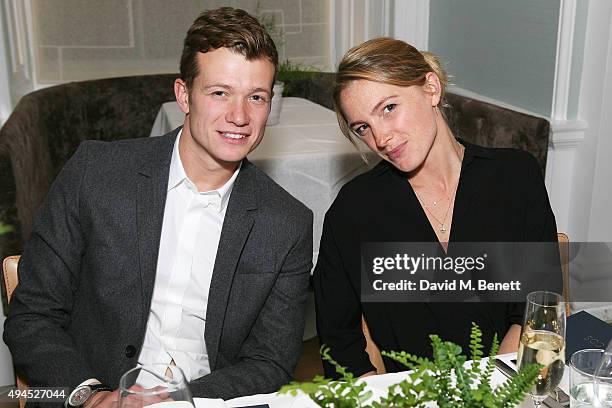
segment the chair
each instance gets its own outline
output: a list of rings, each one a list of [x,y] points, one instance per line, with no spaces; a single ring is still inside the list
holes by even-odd
[[[319,352],[320,346],[317,335],[313,338],[303,341],[302,351],[293,375],[295,381],[306,382],[312,381],[315,376],[324,374],[322,362]]]
[[[364,334],[366,341],[366,351],[369,356],[371,364],[376,368],[376,374],[386,374],[386,369],[382,357],[381,353],[378,347],[373,340],[366,322],[364,317],[362,314],[362,330]]]
[[[8,301],[10,303],[13,293],[18,283],[18,263],[21,256],[18,255],[14,256],[8,256],[3,261],[3,275]],[[16,373],[16,385],[19,390],[26,390],[28,387],[26,382]],[[19,408],[25,408],[26,399],[20,396],[19,403]]]
[[[569,282],[569,237],[564,233],[558,233],[558,238],[560,257],[560,261],[562,273],[563,285],[563,297],[565,301],[566,305],[566,315],[569,316],[571,312],[570,307]]]
[[[564,233],[558,233],[558,240],[560,256],[560,262],[562,274],[563,286],[563,297],[565,301],[566,311],[567,316],[569,316],[571,311],[569,301],[570,301],[569,290],[569,237]],[[377,374],[381,374],[386,373],[386,371],[380,350],[373,340],[366,322],[362,315],[362,329],[366,342],[366,351],[369,356],[371,364],[376,368]]]
[[[18,255],[6,257],[3,261],[3,277],[6,289],[8,301],[11,302],[12,294],[18,283],[18,274],[17,269],[20,256]]]

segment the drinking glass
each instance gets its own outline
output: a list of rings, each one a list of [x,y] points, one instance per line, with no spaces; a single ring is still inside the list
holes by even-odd
[[[119,387],[119,408],[139,408],[150,405],[157,404],[161,407],[166,405],[170,408],[194,408],[194,403],[183,372],[180,368],[174,365],[162,364],[151,364],[136,367],[128,371],[121,377]]]
[[[594,374],[603,357],[609,359],[602,349],[586,349],[575,352],[570,359],[570,388],[571,406],[584,408],[589,407],[612,407],[612,369],[609,365],[595,378]],[[597,381],[596,393],[594,389]]]
[[[555,390],[562,378],[565,364],[565,335],[566,317],[565,306],[562,296],[554,292],[542,291],[528,293],[517,360],[518,369],[529,364],[539,363],[543,366],[538,375],[536,383],[529,392],[532,398],[534,407],[539,408],[548,395]]]

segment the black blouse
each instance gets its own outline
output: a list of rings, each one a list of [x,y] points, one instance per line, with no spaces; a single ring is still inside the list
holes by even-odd
[[[523,303],[360,303],[360,254],[362,242],[437,242],[437,238],[405,174],[383,160],[373,169],[357,177],[345,185],[326,214],[318,259],[313,278],[316,304],[318,334],[321,343],[330,346],[331,356],[357,376],[374,369],[365,350],[365,341],[361,328],[361,315],[365,315],[373,340],[381,350],[404,351],[421,356],[432,357],[429,334],[438,334],[442,339],[454,342],[467,351],[471,322],[477,323],[483,332],[483,343],[486,353],[495,333],[500,342],[512,324],[522,324]],[[465,151],[456,195],[448,251],[452,250],[453,242],[557,242],[556,225],[538,163],[529,153],[513,149],[490,149],[463,142]],[[406,368],[384,357],[387,372],[402,371]],[[327,377],[336,377],[335,369],[326,364],[325,371]]]

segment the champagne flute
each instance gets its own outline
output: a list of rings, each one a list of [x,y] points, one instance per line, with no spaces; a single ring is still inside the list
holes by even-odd
[[[518,369],[526,365],[537,363],[543,366],[538,375],[536,383],[530,391],[534,407],[539,408],[548,395],[555,390],[562,378],[565,364],[565,335],[566,317],[565,306],[562,296],[554,292],[542,291],[528,293],[519,348],[517,358],[517,365]]]
[[[157,404],[161,404],[170,408],[194,408],[194,403],[183,372],[180,368],[174,365],[162,364],[147,364],[149,365],[138,366],[128,371],[121,377],[119,387],[119,401],[118,408],[139,408],[150,405]]]

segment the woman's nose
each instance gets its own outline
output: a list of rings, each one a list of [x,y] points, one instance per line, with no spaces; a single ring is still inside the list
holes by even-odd
[[[383,150],[388,144],[392,137],[390,132],[386,129],[380,129],[376,131],[373,131],[373,135],[376,145],[379,150]]]

